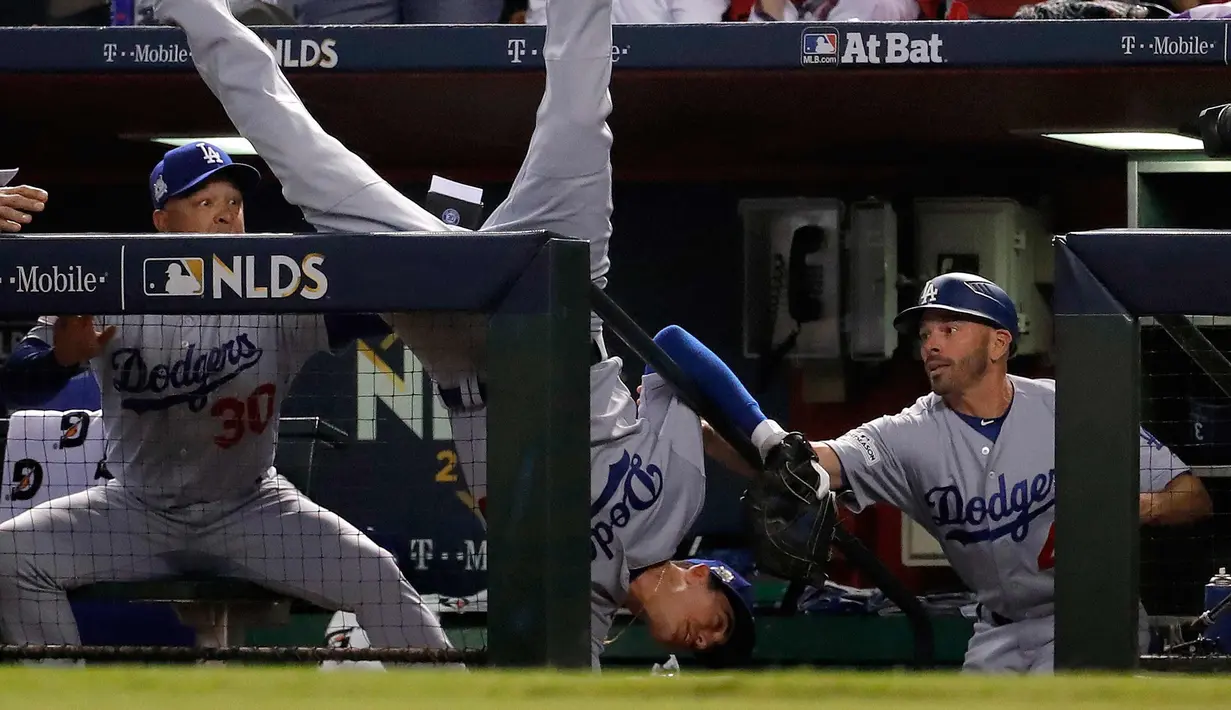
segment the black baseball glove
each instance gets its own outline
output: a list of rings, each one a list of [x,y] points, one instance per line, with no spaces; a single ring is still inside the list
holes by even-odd
[[[764,486],[768,492],[775,492],[795,499],[806,506],[819,504],[823,495],[818,495],[818,491],[829,492],[828,474],[821,468],[818,457],[809,442],[800,433],[792,432],[766,454],[764,470]]]
[[[801,434],[792,433],[767,454],[763,474],[745,494],[744,500],[752,527],[754,552],[759,570],[780,578],[823,586],[830,557],[830,546],[838,517],[833,495],[829,490],[827,475],[820,467],[816,454]]]

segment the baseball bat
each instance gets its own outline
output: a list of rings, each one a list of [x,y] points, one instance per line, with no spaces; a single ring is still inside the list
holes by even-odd
[[[1218,618],[1231,604],[1231,595],[1228,595],[1204,612],[1191,623],[1190,627],[1194,629],[1201,630],[1213,625]]]
[[[591,282],[592,307],[604,322],[643,362],[651,366],[672,388],[677,397],[694,412],[700,416],[740,454],[743,459],[757,470],[763,466],[759,453],[749,438],[741,434],[731,421],[712,404],[696,384],[632,319],[601,289]]]
[[[591,282],[591,306],[607,327],[644,362],[652,367],[668,384],[679,399],[727,441],[754,470],[762,470],[763,463],[755,446],[713,402],[703,393],[699,387],[605,291]],[[911,623],[914,633],[914,662],[916,668],[928,668],[934,666],[934,631],[928,614],[916,596],[869,550],[839,523],[835,525],[833,543],[852,564],[866,572],[878,588],[901,609]]]

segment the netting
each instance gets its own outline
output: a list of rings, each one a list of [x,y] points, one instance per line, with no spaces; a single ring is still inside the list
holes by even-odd
[[[1152,633],[1146,653],[1155,667],[1169,667],[1169,659],[1179,663],[1177,669],[1189,668],[1192,656],[1209,657],[1231,653],[1231,614],[1201,618],[1231,590],[1231,578],[1217,579],[1218,570],[1231,564],[1227,496],[1231,462],[1231,338],[1228,319],[1209,316],[1160,316],[1144,319],[1141,330],[1142,414],[1142,446],[1140,564],[1141,598]]]
[[[529,261],[502,264],[509,273],[475,273],[467,296],[430,293],[439,283],[414,284],[413,274],[381,276],[379,243],[351,240],[347,249],[367,248],[364,270],[356,270],[309,238],[266,248],[257,237],[212,241],[201,256],[145,256],[131,251],[165,250],[166,239],[114,240],[118,269],[101,260],[74,267],[17,266],[8,281],[21,296],[4,306],[9,313],[28,305],[27,332],[3,366],[5,483],[0,521],[0,659],[167,662],[210,661],[341,664],[480,664],[488,661],[487,432],[508,417],[488,417],[488,399],[521,385],[485,367],[489,318],[480,309],[498,310]],[[525,320],[556,307],[551,294],[539,294],[512,314],[513,330],[534,330]],[[523,364],[549,368],[554,355],[547,337]],[[415,249],[446,267],[460,255],[431,249],[430,236]],[[519,235],[529,259],[549,241],[542,235]],[[516,443],[501,450],[524,467]],[[34,314],[91,312],[98,316],[38,316]],[[536,404],[526,400],[526,419],[534,421]],[[173,247],[194,254],[190,238]],[[525,585],[514,573],[500,581]],[[474,239],[473,256],[486,255]],[[26,244],[55,241],[28,237]]]

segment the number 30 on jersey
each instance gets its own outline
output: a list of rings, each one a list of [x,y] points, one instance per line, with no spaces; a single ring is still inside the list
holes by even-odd
[[[276,386],[270,382],[257,387],[244,399],[229,397],[216,400],[210,411],[211,415],[219,419],[223,432],[215,435],[214,440],[218,447],[227,449],[239,443],[249,431],[256,435],[262,434],[273,418],[276,399]]]

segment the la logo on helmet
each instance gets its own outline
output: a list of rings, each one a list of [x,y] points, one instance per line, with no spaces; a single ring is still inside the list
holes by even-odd
[[[933,281],[928,281],[919,299],[919,305],[924,305],[934,303],[938,297],[938,290]]]

